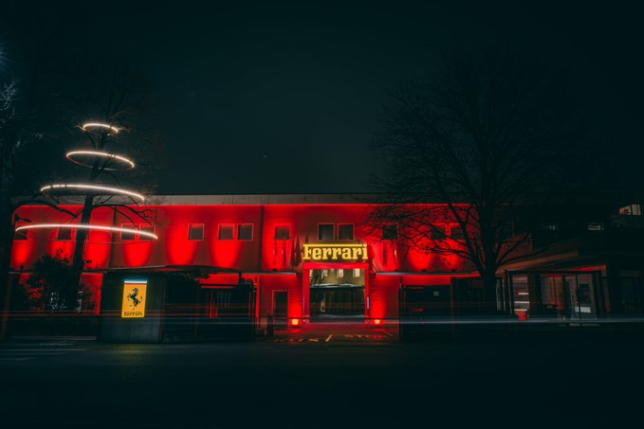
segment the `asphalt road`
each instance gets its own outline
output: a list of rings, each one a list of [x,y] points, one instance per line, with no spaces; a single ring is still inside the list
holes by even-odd
[[[0,346],[0,428],[22,427],[215,428],[264,427],[299,428],[313,427],[419,427],[517,427],[537,425],[543,427],[642,427],[642,392],[644,385],[644,349],[641,338],[616,342],[573,341],[568,343],[441,342],[403,345],[385,333],[341,331],[328,338],[329,332],[299,332],[253,343],[137,345],[100,343],[74,338],[22,338]]]

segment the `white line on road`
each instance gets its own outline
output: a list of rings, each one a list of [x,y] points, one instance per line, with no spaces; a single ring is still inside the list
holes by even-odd
[[[325,342],[329,342],[333,336],[333,334],[330,334],[325,340]]]

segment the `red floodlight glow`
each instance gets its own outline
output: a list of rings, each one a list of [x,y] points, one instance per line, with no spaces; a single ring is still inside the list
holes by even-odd
[[[128,228],[92,225],[47,223],[45,224],[33,224],[21,226],[15,229],[15,232],[25,231],[32,229],[56,229],[60,228],[92,230],[114,232],[137,234],[156,240],[159,237],[153,233],[133,228]]]
[[[75,159],[81,157],[95,157],[106,158],[107,161],[117,161],[126,169],[132,169],[135,167],[135,163],[129,159],[122,156],[99,151],[81,150],[73,151],[66,154],[66,157],[71,161],[79,165],[92,168],[93,166]],[[104,168],[107,170],[114,170],[117,168]]]
[[[41,188],[40,192],[55,190],[83,190],[99,192],[103,192],[107,195],[114,195],[127,196],[144,202],[145,198],[143,195],[124,189],[99,185],[83,184],[79,184],[58,184],[48,185]]]

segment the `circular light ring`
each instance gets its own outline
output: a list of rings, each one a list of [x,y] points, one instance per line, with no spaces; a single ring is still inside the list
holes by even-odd
[[[58,184],[48,185],[41,188],[40,192],[46,193],[46,191],[63,191],[67,190],[78,191],[89,191],[94,192],[98,195],[113,195],[126,196],[141,201],[145,201],[145,196],[138,193],[120,188],[111,187],[99,185],[85,184],[73,183],[71,184]]]
[[[112,232],[116,232],[136,234],[157,240],[159,238],[156,234],[138,229],[132,228],[115,227],[94,225],[70,224],[66,224],[46,223],[44,224],[38,224],[24,225],[16,228],[15,232],[25,231],[32,229],[56,229],[60,228],[75,229],[80,229]]]
[[[87,132],[95,129],[99,129],[108,130],[110,133],[117,134],[120,132],[120,129],[116,127],[112,126],[108,124],[95,122],[89,122],[91,123],[86,123],[80,126],[82,130]]]
[[[135,163],[129,159],[119,155],[107,153],[107,152],[83,150],[78,150],[76,151],[72,151],[66,154],[66,157],[71,161],[79,165],[91,168],[94,166],[79,160],[77,158],[88,157],[104,158],[108,161],[115,161],[115,163],[121,167],[117,167],[103,168],[106,170],[129,170],[135,168]]]

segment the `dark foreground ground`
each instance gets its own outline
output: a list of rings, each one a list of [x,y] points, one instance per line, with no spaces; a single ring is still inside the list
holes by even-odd
[[[401,344],[386,330],[367,330],[361,327],[305,331],[254,343],[147,345],[104,344],[81,338],[19,338],[0,346],[0,427],[232,428],[247,427],[273,428],[342,427],[370,428],[527,427],[644,427],[644,347],[641,333],[612,339],[606,337],[570,336],[564,341],[483,338],[454,341],[437,340],[414,344]]]

